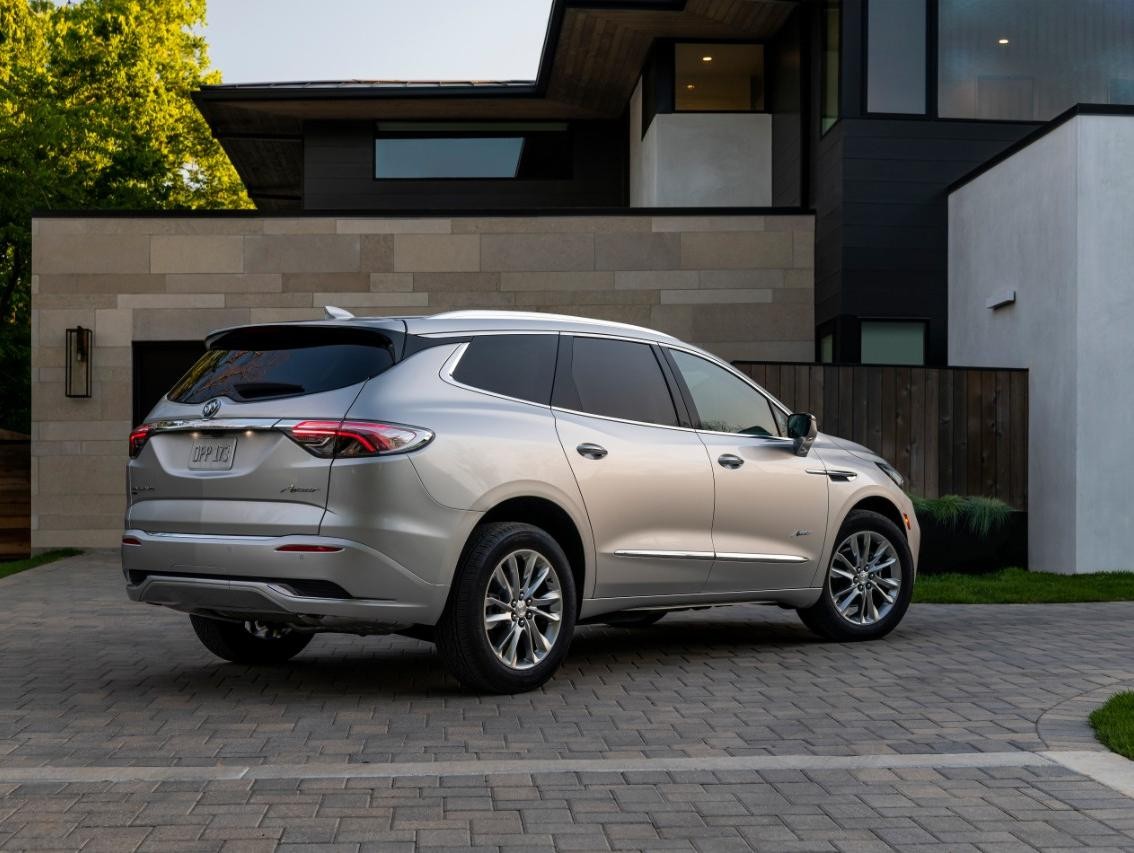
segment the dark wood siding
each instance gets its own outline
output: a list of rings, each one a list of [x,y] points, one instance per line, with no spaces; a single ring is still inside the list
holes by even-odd
[[[1027,508],[1028,372],[1023,370],[873,366],[849,366],[739,362],[735,365],[795,411],[809,411],[816,415],[822,430],[867,446],[894,464],[908,478],[907,492],[926,497],[954,494],[996,497],[1019,509]]]
[[[373,123],[333,122],[306,123],[304,131],[304,210],[374,210],[550,208],[626,206],[627,202],[628,127],[625,120],[607,122],[581,122],[572,124],[572,178],[563,180],[449,180],[379,181],[374,179],[374,127]]]
[[[0,438],[0,559],[16,559],[26,557],[30,551],[30,446],[27,438],[8,433]]]

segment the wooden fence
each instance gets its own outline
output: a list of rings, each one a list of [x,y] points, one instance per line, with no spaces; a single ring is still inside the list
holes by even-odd
[[[30,461],[29,442],[26,436],[0,430],[0,560],[26,557],[30,551]]]
[[[907,489],[912,494],[929,497],[951,494],[997,497],[1018,509],[1027,509],[1028,379],[1027,370],[874,366],[850,366],[779,363],[736,362],[736,366],[795,411],[815,413],[821,430],[863,444],[892,462],[908,479]]]

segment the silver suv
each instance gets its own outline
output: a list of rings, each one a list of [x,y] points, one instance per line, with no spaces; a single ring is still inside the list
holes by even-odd
[[[229,662],[280,663],[299,653],[317,632],[401,633],[435,641],[455,677],[476,691],[517,692],[542,685],[560,665],[578,623],[650,626],[670,611],[751,601],[795,608],[808,628],[831,640],[881,638],[897,625],[911,601],[920,533],[899,472],[866,448],[817,433],[814,416],[792,413],[725,362],[665,334],[627,325],[556,315],[469,311],[422,317],[356,319],[337,308],[324,321],[238,327],[210,334],[205,354],[130,435],[129,495],[122,554],[129,598],[187,612],[203,645]]]

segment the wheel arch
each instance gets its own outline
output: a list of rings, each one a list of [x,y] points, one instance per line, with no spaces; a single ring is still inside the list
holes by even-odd
[[[874,512],[885,517],[894,523],[903,534],[908,542],[909,535],[903,514],[896,504],[887,498],[879,495],[872,495],[862,499],[850,506],[840,523],[840,527],[854,510],[865,510]]]
[[[461,554],[462,563],[479,527],[486,524],[506,521],[526,523],[541,528],[554,538],[563,550],[568,560],[577,592],[577,605],[581,606],[583,600],[586,596],[587,568],[586,548],[582,533],[572,516],[559,504],[544,497],[526,495],[506,499],[493,506],[482,516],[465,541]]]

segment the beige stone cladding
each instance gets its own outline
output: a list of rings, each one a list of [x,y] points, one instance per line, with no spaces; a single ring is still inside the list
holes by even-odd
[[[119,542],[125,499],[126,437],[132,425],[132,342],[200,339],[209,330],[236,324],[318,318],[328,303],[365,315],[406,315],[475,308],[529,310],[580,315],[654,327],[698,344],[727,359],[810,360],[813,355],[813,217],[805,216],[627,214],[620,215],[457,217],[284,217],[255,215],[41,218],[33,222],[32,384],[32,546],[114,547]],[[68,399],[64,393],[65,330],[78,324],[94,330],[92,398]]]

